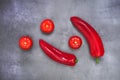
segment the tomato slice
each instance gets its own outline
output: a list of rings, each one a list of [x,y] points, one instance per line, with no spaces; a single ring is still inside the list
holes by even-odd
[[[69,42],[69,47],[75,49],[81,48],[79,47],[82,45],[82,41],[80,37],[76,36],[71,36],[69,39],[68,44]]]
[[[47,19],[43,20],[40,26],[41,31],[45,33],[52,33],[54,29],[54,24],[52,20],[50,19]]]
[[[24,50],[28,50],[32,47],[33,43],[32,38],[28,36],[22,36],[21,38],[20,36],[19,43],[19,47]]]

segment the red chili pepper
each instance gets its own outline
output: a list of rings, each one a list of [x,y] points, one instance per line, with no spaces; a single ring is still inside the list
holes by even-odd
[[[75,55],[61,51],[54,47],[48,43],[41,39],[40,38],[39,43],[41,48],[47,56],[48,56],[53,60],[59,63],[66,64],[64,65],[74,66],[77,62],[78,61]]]
[[[99,58],[103,56],[104,54],[104,47],[102,41],[100,37],[93,27],[85,21],[78,17],[74,16],[70,18],[71,21],[74,26],[85,36],[89,44],[91,56],[95,58],[96,58],[96,63],[99,63]]]

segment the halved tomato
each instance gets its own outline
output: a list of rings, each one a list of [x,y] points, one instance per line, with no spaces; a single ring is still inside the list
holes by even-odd
[[[49,33],[53,32],[54,28],[54,24],[52,20],[50,19],[46,19],[44,20],[43,20],[40,26],[41,31],[45,33]]]
[[[76,49],[80,48],[81,44],[82,46],[82,41],[80,37],[76,36],[71,36],[68,42],[70,47],[71,48]]]
[[[32,47],[33,43],[32,38],[28,36],[22,36],[19,40],[19,47],[24,50],[28,50]]]

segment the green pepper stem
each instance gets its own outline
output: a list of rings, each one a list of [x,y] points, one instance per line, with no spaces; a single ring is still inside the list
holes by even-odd
[[[78,59],[76,59],[75,61],[77,64],[78,60]]]
[[[96,58],[95,60],[97,65],[98,63],[99,65],[99,58]]]

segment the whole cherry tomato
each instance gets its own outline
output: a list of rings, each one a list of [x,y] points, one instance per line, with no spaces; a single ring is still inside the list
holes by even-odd
[[[71,36],[68,42],[70,47],[74,49],[76,49],[80,48],[81,44],[82,46],[82,41],[80,37],[76,36],[72,36],[72,38]]]
[[[46,19],[44,20],[43,20],[40,26],[41,31],[45,33],[49,33],[53,32],[54,28],[54,24],[52,20],[50,19]]]
[[[33,43],[32,38],[28,36],[22,36],[19,40],[19,47],[24,50],[28,50],[32,47]]]

